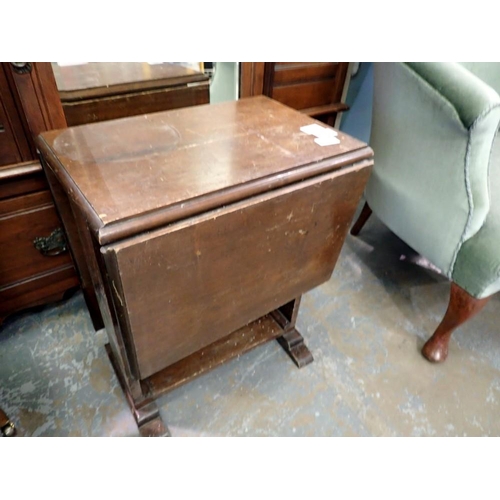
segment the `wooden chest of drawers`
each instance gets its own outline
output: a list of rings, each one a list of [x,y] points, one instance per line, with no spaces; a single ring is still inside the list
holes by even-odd
[[[60,298],[67,289],[79,286],[70,255],[63,240],[49,247],[43,243],[53,235],[52,241],[56,239],[57,230],[61,228],[61,223],[58,217],[39,161],[10,167],[0,168],[0,247],[1,251],[0,270],[0,321],[11,313],[27,307],[45,303]]]
[[[204,73],[172,63],[153,64],[138,62],[110,63],[90,63],[68,66],[60,66],[54,62],[53,68],[67,123],[70,126],[191,106],[209,103],[209,78]]]
[[[189,108],[41,134],[39,142],[47,174],[71,241],[81,241],[85,249],[78,264],[84,280],[93,282],[86,289],[89,298],[95,290],[110,342],[110,353],[143,434],[165,432],[153,399],[189,379],[269,339],[277,338],[299,367],[313,360],[295,326],[301,294],[329,279],[373,163],[371,150],[364,144],[339,132],[340,144],[322,146],[300,128],[317,121],[265,97],[253,97],[235,102]]]
[[[241,78],[241,96],[265,95],[284,104],[331,125],[338,124],[341,112],[349,108],[343,101],[343,97],[347,89],[349,62],[254,62],[250,63],[242,63]]]
[[[64,116],[57,94],[57,90],[50,63],[0,63],[0,325],[6,316],[22,309],[60,299],[67,290],[78,286],[78,280],[69,253],[65,247],[61,224],[54,206],[46,179],[37,156],[33,138],[43,130],[66,127]]]

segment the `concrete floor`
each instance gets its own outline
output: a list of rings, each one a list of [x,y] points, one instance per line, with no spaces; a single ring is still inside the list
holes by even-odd
[[[358,238],[348,237],[331,280],[304,296],[297,324],[316,360],[299,371],[275,341],[269,343],[160,398],[161,413],[174,436],[500,436],[500,372],[499,297],[494,297],[482,313],[455,332],[447,362],[441,365],[431,365],[418,353],[425,340],[439,322],[446,308],[449,285],[373,216]],[[104,350],[105,331],[94,332],[80,292],[64,302],[8,318],[0,331],[0,405],[17,425],[20,434],[26,436],[136,436],[138,432]]]

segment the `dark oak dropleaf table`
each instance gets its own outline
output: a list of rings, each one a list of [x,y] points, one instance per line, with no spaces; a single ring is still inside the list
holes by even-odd
[[[142,435],[168,435],[168,429],[161,419],[155,399],[203,373],[271,339],[277,339],[300,368],[313,359],[295,325],[301,295],[330,278],[356,208],[373,165],[373,151],[365,144],[338,131],[337,144],[323,145],[300,128],[313,124],[332,130],[316,120],[261,95],[223,104],[205,105],[91,124],[43,133],[37,140],[42,160],[65,230],[95,328],[105,326],[109,340],[108,353],[134,414]]]

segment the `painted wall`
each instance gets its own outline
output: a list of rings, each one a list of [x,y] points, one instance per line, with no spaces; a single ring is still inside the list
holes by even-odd
[[[340,125],[340,130],[365,142],[369,143],[371,127],[372,104],[373,96],[373,63],[370,62],[360,63],[357,71],[351,78],[347,95],[346,102],[350,107],[348,111],[343,113]]]

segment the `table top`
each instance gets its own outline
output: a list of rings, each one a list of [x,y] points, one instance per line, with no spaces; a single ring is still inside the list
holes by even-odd
[[[264,96],[258,96],[225,103],[192,107],[45,132],[38,138],[38,146],[66,190],[71,192],[89,219],[90,226],[100,234],[99,239],[104,242],[128,235],[143,228],[151,228],[257,194],[372,157],[373,153],[364,143],[338,131],[339,144],[322,146],[314,141],[315,137],[300,131],[301,127],[320,122]],[[102,236],[114,225],[134,221],[134,230],[119,231],[113,236]]]
[[[88,98],[109,96],[127,92],[147,90],[197,82],[208,82],[209,77],[203,73],[178,64],[168,63],[151,64],[146,62],[117,62],[95,63],[89,63],[61,66],[56,63],[52,65],[61,101],[70,101]]]

